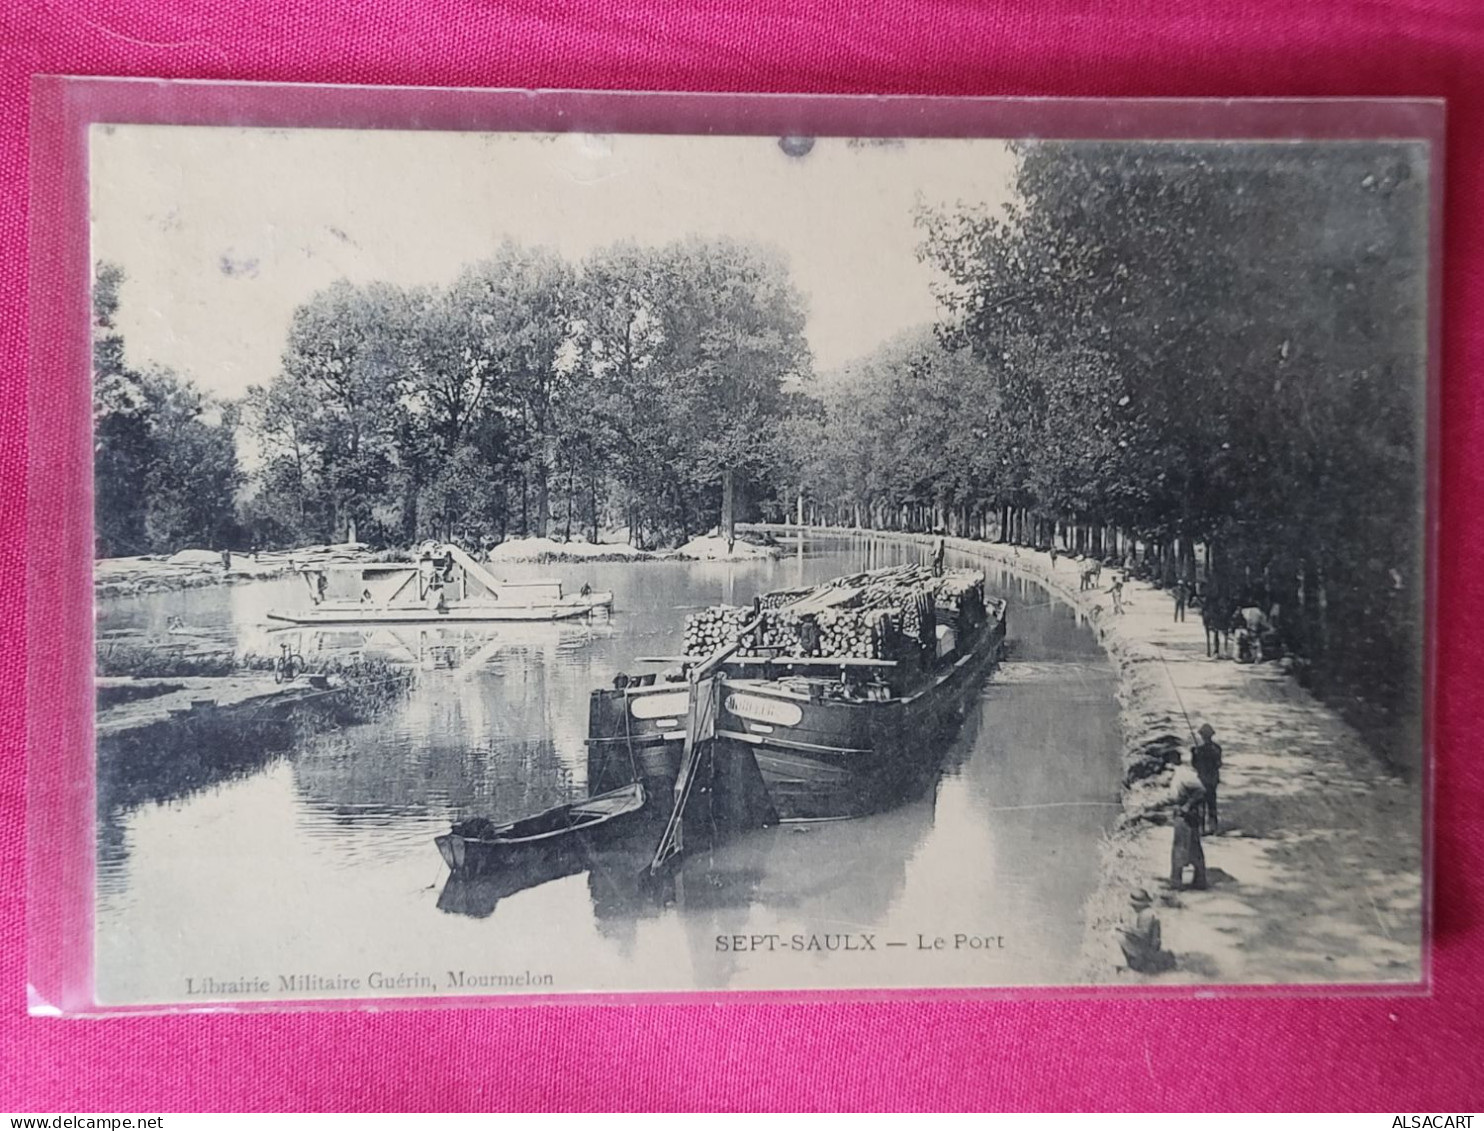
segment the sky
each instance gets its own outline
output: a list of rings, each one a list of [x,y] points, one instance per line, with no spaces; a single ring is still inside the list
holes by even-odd
[[[334,281],[443,284],[505,240],[553,247],[574,261],[622,239],[653,246],[691,235],[753,240],[782,249],[808,306],[806,332],[818,371],[832,370],[938,315],[932,289],[938,273],[917,260],[916,206],[962,202],[993,208],[1008,200],[1014,164],[1005,142],[979,139],[872,142],[820,139],[805,156],[789,156],[775,138],[565,134],[561,135],[175,126],[95,125],[90,138],[91,232],[93,261],[115,261],[126,273],[118,319],[130,365],[173,368],[215,394],[234,398],[275,376],[293,309]]]

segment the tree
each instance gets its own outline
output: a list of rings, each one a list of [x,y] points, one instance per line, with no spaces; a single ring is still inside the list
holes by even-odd
[[[632,543],[643,546],[647,529],[662,535],[668,527],[684,528],[671,495],[672,469],[679,464],[685,438],[672,428],[667,382],[656,366],[666,338],[663,322],[664,264],[659,253],[630,244],[620,244],[594,255],[581,265],[578,316],[578,361],[592,408],[595,455],[604,458],[619,495],[619,506]],[[596,483],[589,481],[589,496],[597,495]]]
[[[146,543],[159,553],[193,545],[203,549],[230,546],[236,539],[235,494],[243,479],[238,466],[235,436],[236,414],[232,408],[219,405],[181,377],[160,370],[146,375],[144,383],[150,407],[154,454],[146,473],[144,487],[148,501],[145,520]]]
[[[245,518],[255,541],[264,545],[300,545],[307,541],[329,541],[333,517],[315,479],[316,456],[314,421],[320,409],[308,385],[277,379],[266,387],[249,387],[241,404],[241,415],[246,427],[257,439],[263,463],[256,477],[256,491],[247,500]]]
[[[308,456],[310,480],[325,502],[329,521],[325,534],[332,538],[350,535],[371,518],[372,506],[385,494],[393,466],[389,431],[398,417],[404,377],[395,337],[391,332],[408,301],[396,288],[381,284],[359,289],[342,279],[294,311],[280,373],[270,388],[273,403],[292,414],[292,429]]]
[[[809,372],[810,357],[804,334],[805,312],[803,300],[792,284],[785,259],[773,250],[728,240],[704,242],[692,240],[667,248],[668,265],[662,277],[669,285],[662,323],[665,335],[661,366],[679,388],[673,403],[677,425],[689,439],[696,481],[720,490],[722,536],[732,542],[736,476],[762,477],[769,472],[780,438],[778,424],[789,413],[788,386],[802,383]]]
[[[242,480],[236,456],[236,412],[200,392],[189,380],[164,370],[140,372],[126,364],[124,344],[115,324],[125,275],[116,265],[100,263],[94,275],[94,445],[95,525],[99,554],[169,553],[187,546],[210,547],[228,545],[236,534],[235,493]]]
[[[783,257],[766,249],[730,241],[687,240],[657,248],[618,245],[590,258],[582,267],[583,301],[578,345],[581,368],[590,378],[582,388],[612,426],[605,429],[593,415],[583,434],[614,463],[632,536],[643,542],[642,529],[663,540],[682,540],[736,509],[726,504],[727,488],[743,478],[763,482],[780,456],[783,423],[796,408],[795,398],[809,371],[802,299],[792,285]]]
[[[524,249],[507,240],[494,255],[464,272],[453,287],[452,302],[458,318],[457,347],[466,367],[464,377],[465,400],[473,404],[491,380],[498,384],[487,410],[502,418],[499,433],[511,451],[518,478],[522,529],[544,537],[550,530],[551,487],[557,455],[556,434],[564,400],[570,396],[575,350],[573,340],[576,288],[573,268],[547,249]]]
[[[92,360],[93,374],[94,479],[95,534],[99,555],[146,552],[144,474],[153,456],[148,405],[140,376],[125,363],[123,338],[115,326],[124,274],[116,264],[99,263],[95,271],[92,300],[93,310]]]

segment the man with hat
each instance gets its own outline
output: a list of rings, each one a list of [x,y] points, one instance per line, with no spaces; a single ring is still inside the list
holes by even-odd
[[[1203,818],[1203,831],[1207,834],[1215,834],[1218,830],[1217,787],[1220,781],[1220,770],[1222,763],[1222,748],[1214,739],[1214,728],[1208,723],[1203,723],[1199,729],[1200,743],[1192,749],[1192,766],[1205,791],[1205,798]]]
[[[1174,954],[1162,948],[1161,928],[1159,919],[1152,910],[1152,897],[1143,889],[1136,889],[1130,893],[1131,914],[1119,928],[1119,944],[1129,969],[1141,973],[1160,973],[1173,969],[1175,965]]]
[[[1183,875],[1185,867],[1192,866],[1194,870],[1192,888],[1203,891],[1208,885],[1206,866],[1202,842],[1206,791],[1198,775],[1191,767],[1184,765],[1180,751],[1176,748],[1176,763],[1171,785],[1173,835],[1170,882],[1171,889],[1177,891],[1183,888]]]

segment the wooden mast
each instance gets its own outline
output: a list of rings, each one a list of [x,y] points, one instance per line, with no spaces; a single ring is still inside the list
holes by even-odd
[[[650,875],[657,875],[669,861],[684,851],[682,825],[685,810],[691,796],[703,752],[715,741],[722,677],[716,672],[761,625],[763,617],[759,616],[743,628],[737,639],[714,652],[688,673],[689,697],[686,731],[681,762],[674,789],[674,804],[648,870]]]

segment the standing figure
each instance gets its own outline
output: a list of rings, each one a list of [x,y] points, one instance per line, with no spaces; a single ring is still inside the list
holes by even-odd
[[[751,633],[745,638],[744,643],[748,651],[756,653],[761,651],[765,643],[765,632],[762,618],[763,614],[761,597],[755,594],[748,619],[748,623],[754,626]]]
[[[800,621],[797,632],[802,655],[806,657],[817,656],[819,652],[821,635],[819,626],[813,614],[806,614]]]
[[[1249,649],[1253,662],[1262,662],[1269,657],[1264,649],[1264,642],[1271,637],[1271,624],[1266,613],[1254,603],[1242,608],[1239,614],[1243,619],[1249,644]]]
[[[1222,748],[1214,739],[1214,729],[1208,722],[1199,727],[1200,744],[1192,748],[1191,765],[1199,779],[1205,792],[1203,831],[1207,836],[1218,832],[1217,788],[1220,782],[1220,770],[1222,763]]]
[[[1058,557],[1058,552],[1054,543],[1054,541],[1049,550],[1050,563],[1052,568],[1054,569],[1056,565]]]
[[[1174,612],[1174,620],[1178,622],[1185,621],[1186,608],[1189,596],[1189,588],[1183,578],[1176,582],[1173,592],[1175,605]]]
[[[220,555],[224,573],[230,572],[232,560],[232,555],[229,548],[223,548]]]
[[[946,542],[943,536],[939,535],[936,540],[932,558],[932,571],[934,576],[942,576],[944,568],[944,562],[946,551]]]
[[[1163,948],[1160,921],[1152,910],[1152,897],[1144,889],[1135,889],[1130,895],[1131,912],[1119,929],[1119,944],[1129,969],[1139,973],[1162,973],[1175,968],[1175,956]]]
[[[1206,654],[1208,658],[1220,659],[1222,655],[1222,641],[1225,625],[1223,604],[1213,592],[1201,602],[1201,613],[1206,642]]]
[[[1229,625],[1229,629],[1235,643],[1235,660],[1239,663],[1251,663],[1256,661],[1256,645],[1255,638],[1249,626],[1249,622],[1244,609],[1239,608],[1233,611]]]
[[[1196,772],[1190,767],[1177,763],[1171,783],[1173,837],[1171,857],[1170,888],[1176,891],[1182,890],[1184,869],[1190,865],[1194,870],[1192,889],[1205,890],[1208,884],[1201,832],[1205,806],[1205,790]]]
[[[1124,612],[1122,596],[1124,583],[1122,577],[1115,577],[1108,591],[1112,598],[1114,613],[1121,614]]]

